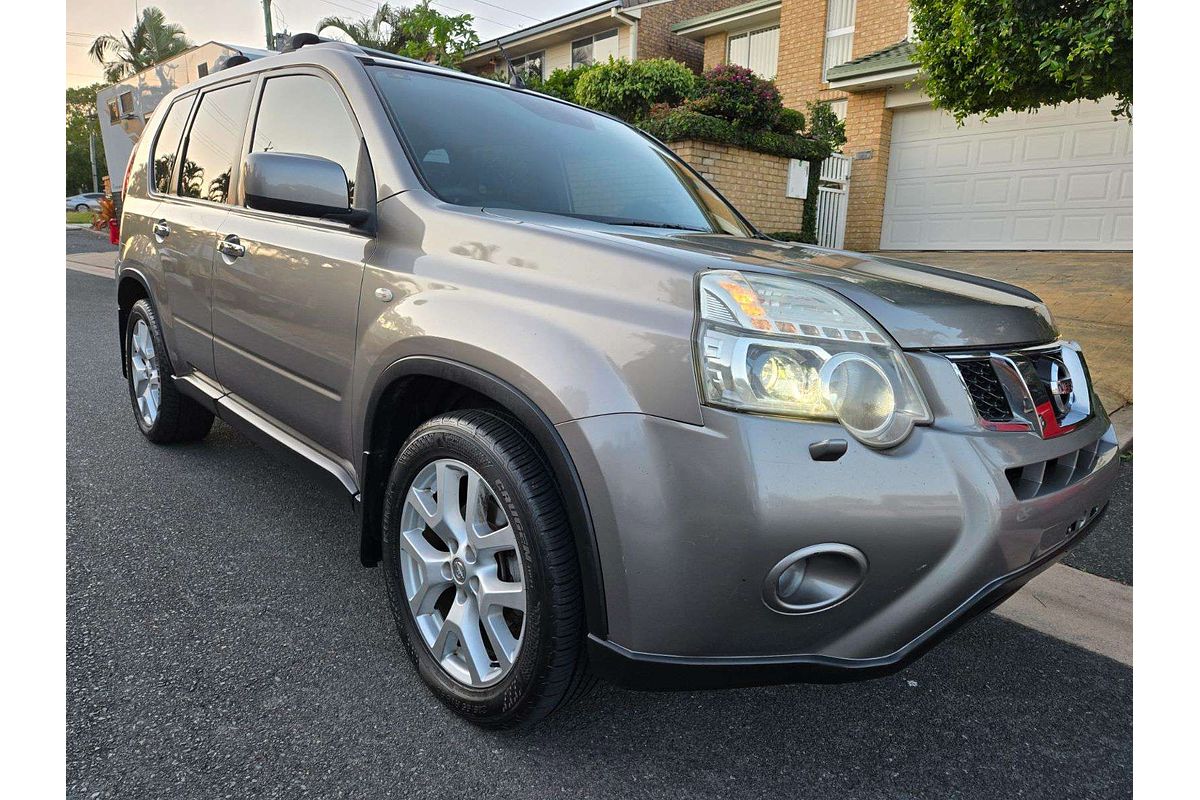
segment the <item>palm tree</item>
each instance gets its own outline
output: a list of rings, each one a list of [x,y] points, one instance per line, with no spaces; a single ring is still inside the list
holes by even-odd
[[[180,25],[166,22],[164,13],[156,7],[146,7],[131,32],[122,32],[120,38],[110,35],[102,35],[94,41],[89,50],[92,59],[103,67],[106,79],[110,82],[116,82],[178,54],[192,46]]]
[[[339,17],[327,17],[318,22],[318,33],[330,28],[340,30],[356,43],[362,46],[450,66],[456,65],[468,51],[480,42],[471,25],[473,17],[468,14],[453,16],[445,15],[430,7],[430,0],[422,0],[413,7],[394,7],[385,2],[379,6],[372,16],[356,20]]]

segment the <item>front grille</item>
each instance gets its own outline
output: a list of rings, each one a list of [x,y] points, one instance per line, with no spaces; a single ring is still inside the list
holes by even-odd
[[[1021,500],[1028,500],[1040,497],[1065,488],[1079,481],[1110,459],[1117,446],[1114,442],[1102,438],[1080,449],[1051,460],[1006,469],[1006,476],[1017,498]]]
[[[1005,422],[1013,419],[1013,413],[995,370],[989,359],[955,361],[955,363],[981,419],[992,422]]]

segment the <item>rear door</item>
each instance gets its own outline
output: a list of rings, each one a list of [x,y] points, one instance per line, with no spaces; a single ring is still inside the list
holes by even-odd
[[[235,169],[242,147],[254,81],[250,80],[208,88],[200,94],[176,162],[169,192],[163,193],[152,232],[159,245],[165,292],[174,330],[173,366],[177,374],[185,374],[193,369],[214,376],[211,309],[213,272],[218,230],[228,215],[237,177]]]
[[[373,241],[370,235],[343,223],[252,209],[235,205],[219,231],[222,240],[236,244],[217,255],[212,311],[217,379],[237,397],[317,445],[344,459],[351,455],[349,409],[358,309],[366,249]],[[342,165],[352,190],[357,177],[361,132],[340,89],[325,72],[304,68],[268,74],[261,80],[248,150],[321,156]]]

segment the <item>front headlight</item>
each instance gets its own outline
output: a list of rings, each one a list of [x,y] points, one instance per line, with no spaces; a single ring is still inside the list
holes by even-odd
[[[928,406],[901,352],[884,331],[865,314],[833,292],[798,279],[732,271],[713,271],[702,274],[699,287],[700,318],[697,345],[702,395],[707,403],[741,411],[754,411],[814,420],[838,421],[857,439],[877,449],[895,446],[907,438],[914,424],[932,421]]]

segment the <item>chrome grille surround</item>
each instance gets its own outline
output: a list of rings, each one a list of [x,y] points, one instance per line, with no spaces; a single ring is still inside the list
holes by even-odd
[[[980,425],[988,430],[1033,432],[1044,438],[1052,438],[1069,432],[1092,417],[1093,402],[1090,378],[1078,343],[1061,341],[1050,344],[1004,351],[986,351],[941,353],[954,364],[961,381],[971,399]]]

